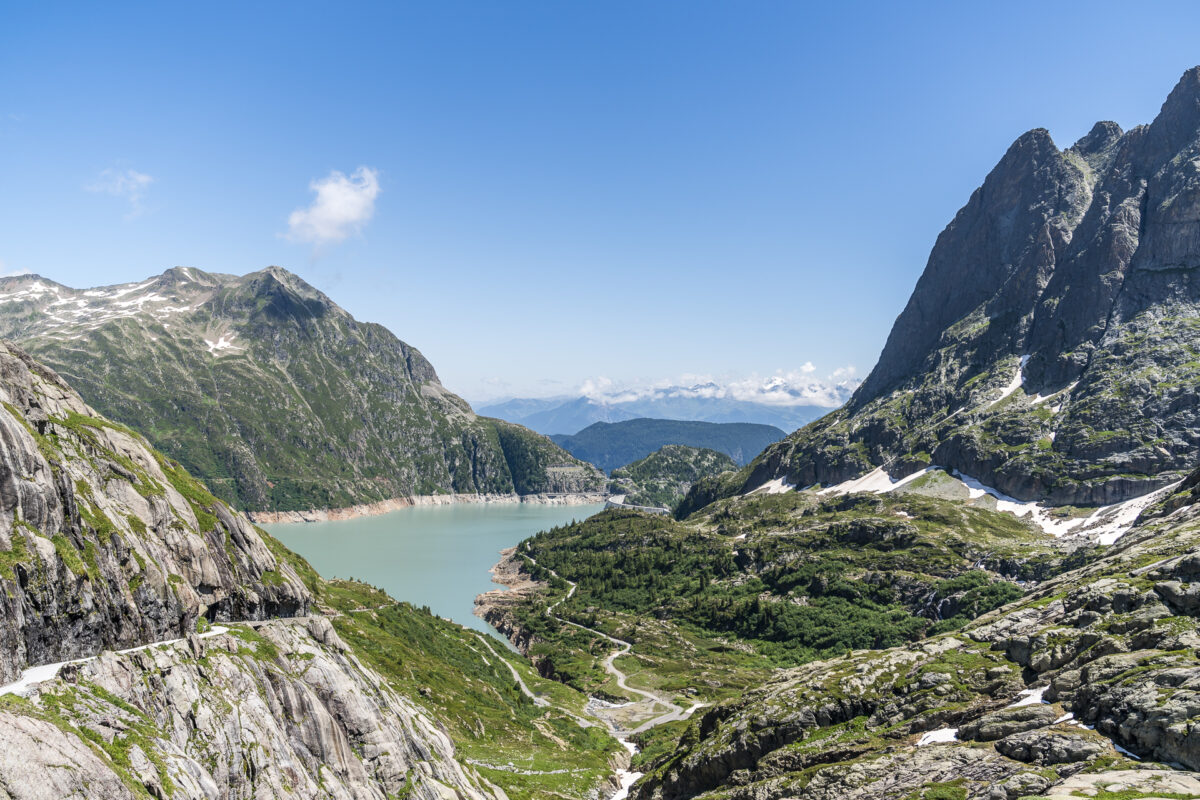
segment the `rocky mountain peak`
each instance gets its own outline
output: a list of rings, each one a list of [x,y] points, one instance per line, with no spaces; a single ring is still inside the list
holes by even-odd
[[[894,389],[897,384],[921,370],[928,353],[937,350],[944,332],[977,309],[986,318],[997,316],[1027,318],[1054,263],[1056,250],[1064,244],[1062,220],[1077,218],[1090,198],[1086,177],[1056,146],[1046,128],[1037,128],[1020,135],[939,237],[916,288],[889,335],[878,363],[847,405],[856,409]],[[1013,327],[995,328],[991,331],[995,348],[1015,348]]]
[[[1168,96],[1154,122],[1150,125],[1148,133],[1151,149],[1157,153],[1164,154],[1175,152],[1200,138],[1200,65],[1186,71]]]
[[[1200,313],[1200,67],[1184,74],[1152,124],[1125,132],[1113,122],[1100,122],[1071,148],[1061,152],[1043,128],[1020,135],[936,241],[921,278],[888,337],[879,362],[844,409],[769,449],[751,469],[746,489],[780,477],[795,485],[838,483],[884,465],[892,474],[929,463],[956,469],[1016,498],[1074,505],[1102,505],[1134,497],[1178,479],[1200,461],[1200,417],[1192,401],[1200,376],[1200,331],[1193,323]]]
[[[1095,163],[1098,157],[1108,156],[1124,135],[1123,129],[1114,121],[1100,121],[1095,124],[1088,133],[1077,141],[1070,149],[1082,157],[1091,164]]]
[[[1045,128],[1038,127],[1025,132],[1018,137],[1009,148],[999,165],[997,169],[1007,166],[1022,164],[1038,160],[1057,153],[1058,149],[1049,131]]]
[[[293,273],[279,267],[269,267],[263,270],[245,275],[230,285],[231,300],[247,304],[247,311],[252,319],[263,314],[272,321],[300,323],[332,313],[345,318],[350,316],[324,294]]]
[[[298,275],[282,267],[271,265],[257,272],[247,274],[241,279],[254,285],[265,286],[277,285],[308,299],[317,299],[329,305],[335,305],[331,299],[306,281]]]

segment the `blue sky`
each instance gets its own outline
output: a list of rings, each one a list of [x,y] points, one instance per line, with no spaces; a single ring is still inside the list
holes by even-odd
[[[820,379],[846,367],[869,371],[938,234],[1018,134],[1040,125],[1065,147],[1103,118],[1129,126],[1150,121],[1182,71],[1200,62],[1195,3],[979,3],[619,2],[494,2],[221,4],[0,4],[0,271],[32,271],[75,287],[133,281],[178,264],[237,274],[276,264],[295,270],[361,319],[381,322],[430,357],[447,386],[470,398],[560,393],[592,380],[630,386],[698,375],[736,381],[788,372]]]

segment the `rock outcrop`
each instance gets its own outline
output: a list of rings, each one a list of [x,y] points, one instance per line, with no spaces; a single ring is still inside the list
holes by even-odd
[[[95,414],[57,375],[14,348],[0,344],[0,561],[0,682],[10,682],[23,667],[92,655],[104,648],[121,648],[178,637],[194,629],[199,616],[211,621],[250,620],[305,614],[310,602],[309,592],[290,566],[279,561],[249,522],[217,500],[175,463],[153,451],[140,436]]]
[[[306,564],[215,497],[176,463],[152,449],[141,436],[96,414],[56,374],[14,347],[0,344],[0,685],[0,797],[16,799],[107,798],[316,798],[502,800],[505,794],[456,761],[454,747],[444,729],[362,664],[314,607],[322,583]]]
[[[0,793],[14,800],[61,800],[65,798],[257,798],[338,798],[372,800],[405,797],[423,800],[503,800],[505,794],[456,761],[452,742],[424,713],[390,689],[376,674],[361,665],[323,617],[235,627],[225,634],[122,655],[109,652],[82,665],[65,667],[58,679],[42,684],[31,698],[8,704],[0,715]]]
[[[1101,122],[1071,148],[1059,149],[1044,129],[1021,135],[938,238],[921,279],[892,329],[877,365],[845,407],[771,447],[735,481],[698,486],[685,506],[692,510],[715,497],[745,491],[782,477],[791,485],[834,484],[882,466],[896,477],[931,463],[962,471],[1018,499],[1077,505],[1103,505],[1137,496],[1176,480],[1200,458],[1200,414],[1195,389],[1200,377],[1200,329],[1200,66],[1185,73],[1152,124],[1122,132],[1115,123]]]

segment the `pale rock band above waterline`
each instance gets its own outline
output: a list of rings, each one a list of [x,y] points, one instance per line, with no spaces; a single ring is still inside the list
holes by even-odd
[[[382,515],[407,508],[443,506],[459,504],[493,504],[504,505],[521,504],[571,506],[604,503],[610,497],[605,493],[573,493],[569,494],[538,494],[528,495],[506,494],[474,494],[428,495],[399,498],[335,509],[315,509],[304,511],[249,511],[246,515],[257,524],[301,523],[335,521]]]

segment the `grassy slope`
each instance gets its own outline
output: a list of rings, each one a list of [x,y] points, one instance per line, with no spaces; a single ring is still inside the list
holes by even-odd
[[[357,581],[324,581],[305,560],[260,530],[274,553],[290,562],[325,607],[335,614],[334,627],[361,660],[380,673],[400,693],[423,707],[445,726],[462,760],[469,760],[485,777],[503,788],[512,800],[552,797],[578,798],[612,774],[609,759],[621,746],[600,727],[582,728],[559,708],[581,714],[587,699],[573,689],[539,677],[527,660],[494,642],[492,654],[474,632],[405,603],[399,603],[380,590]],[[548,698],[556,708],[539,707],[521,693],[507,668],[494,657],[500,655],[519,671],[531,690]],[[540,774],[524,774],[485,765],[508,766]]]
[[[961,626],[972,618],[1022,594],[1016,584],[974,567],[980,560],[1013,576],[1038,573],[1053,559],[1034,533],[1012,516],[915,495],[888,497],[859,496],[826,500],[796,493],[727,500],[686,522],[613,510],[581,523],[544,532],[524,542],[521,552],[579,585],[576,594],[556,610],[565,617],[635,643],[633,651],[618,664],[636,677],[635,684],[715,701],[738,693],[768,670],[864,648],[888,647]],[[621,694],[598,664],[611,647],[574,628],[561,625],[544,613],[546,598],[532,599],[517,609],[521,623],[538,639],[530,653],[543,672],[582,690]],[[941,604],[948,618],[935,620],[923,607]],[[549,596],[565,594],[565,583],[550,582]]]
[[[603,477],[588,465],[582,465],[544,437],[513,424],[473,416],[467,404],[441,387],[432,366],[420,354],[379,325],[358,322],[294,276],[275,278],[236,279],[198,307],[173,317],[169,327],[144,317],[110,320],[69,345],[56,336],[21,337],[27,350],[59,373],[91,404],[109,418],[131,425],[201,480],[220,498],[241,509],[276,510],[340,507],[416,494],[537,492],[603,488]],[[216,330],[229,330],[239,346],[215,357],[202,342]],[[564,465],[577,468],[571,475],[553,469]],[[0,325],[12,329],[13,319],[3,318]]]

